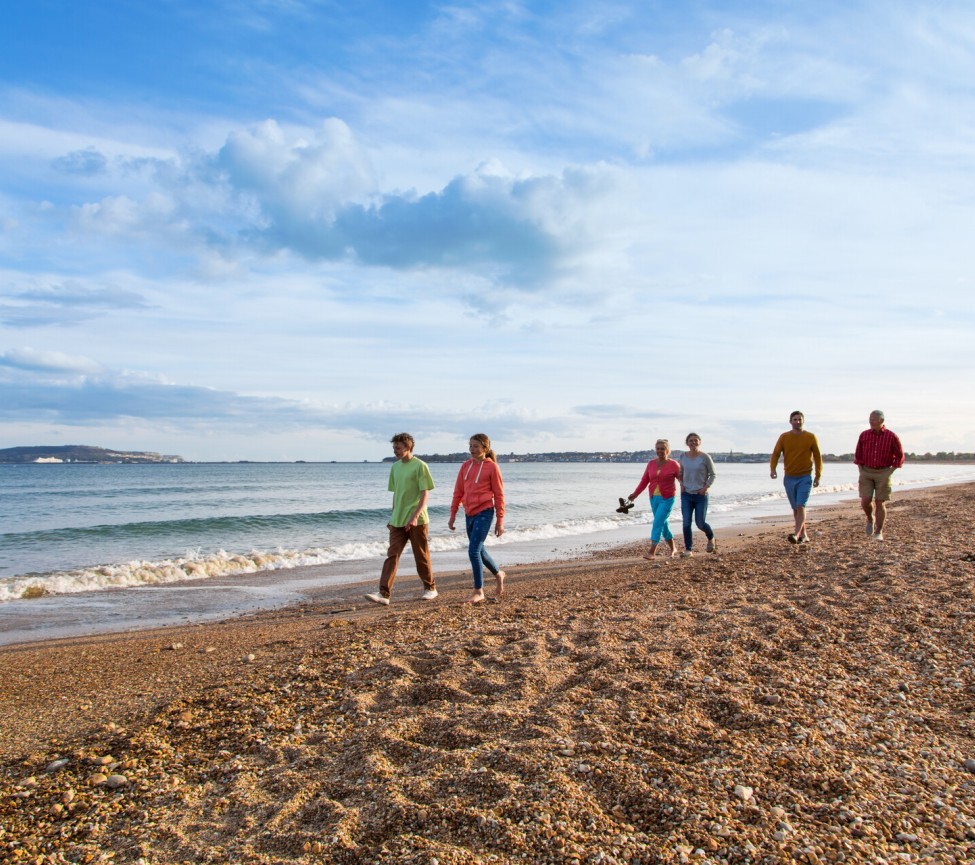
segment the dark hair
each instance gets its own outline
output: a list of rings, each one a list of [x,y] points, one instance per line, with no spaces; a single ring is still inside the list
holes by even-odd
[[[470,438],[471,441],[477,440],[486,450],[485,458],[497,462],[495,453],[491,447],[491,442],[489,437],[483,433],[475,433]]]
[[[804,421],[804,415],[802,411],[798,410],[795,410],[790,413],[789,418],[790,422],[795,415],[799,415]]]
[[[691,437],[695,437],[701,440],[701,436],[695,432],[689,432],[685,439],[685,444],[688,444]]]
[[[413,437],[408,433],[403,432],[394,435],[389,442],[394,443],[400,443],[406,445],[409,451],[412,452],[414,448],[415,444]]]

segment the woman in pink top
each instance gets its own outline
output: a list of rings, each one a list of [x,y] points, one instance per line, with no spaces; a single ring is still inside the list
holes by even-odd
[[[668,543],[672,557],[677,555],[674,537],[668,523],[676,498],[676,482],[681,479],[681,468],[678,462],[669,458],[670,450],[667,439],[658,439],[655,445],[656,459],[649,461],[639,484],[629,498],[632,502],[649,485],[651,509],[653,514],[653,523],[651,533],[651,546],[644,558],[651,559],[655,556],[656,550],[661,537]]]
[[[470,438],[469,445],[470,458],[461,466],[455,484],[448,525],[451,531],[455,531],[455,521],[458,509],[462,504],[465,511],[467,533],[469,540],[469,555],[472,566],[474,587],[473,593],[466,603],[479,603],[484,601],[483,578],[484,566],[494,575],[496,582],[496,595],[500,598],[504,591],[505,572],[498,567],[484,545],[496,512],[497,518],[495,533],[499,538],[503,534],[504,494],[502,477],[488,436],[479,432]]]

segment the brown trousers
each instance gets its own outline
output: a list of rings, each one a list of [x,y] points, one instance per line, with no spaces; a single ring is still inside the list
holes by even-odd
[[[435,589],[435,581],[433,575],[429,548],[427,523],[410,528],[388,525],[390,541],[386,559],[383,564],[380,585],[380,595],[389,598],[394,583],[399,559],[407,543],[410,543],[415,560],[417,572],[426,590]]]

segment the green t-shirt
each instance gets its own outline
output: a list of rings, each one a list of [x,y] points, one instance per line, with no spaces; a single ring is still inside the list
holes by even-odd
[[[418,458],[413,456],[407,463],[397,459],[392,465],[389,478],[388,489],[394,493],[393,509],[390,525],[397,527],[405,526],[419,503],[422,491],[433,490],[435,486],[427,464]],[[427,524],[429,520],[426,507],[419,513],[418,524]]]

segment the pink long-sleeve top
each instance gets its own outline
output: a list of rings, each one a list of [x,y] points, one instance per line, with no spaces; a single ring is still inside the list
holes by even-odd
[[[504,493],[502,476],[498,464],[489,458],[479,462],[471,458],[461,466],[455,484],[449,519],[454,521],[459,507],[463,504],[466,515],[470,517],[488,508],[495,507],[497,522],[503,521],[504,511]]]
[[[647,465],[639,485],[631,496],[631,500],[635,500],[640,493],[649,486],[651,497],[659,486],[659,494],[664,498],[673,498],[676,493],[676,481],[680,477],[681,469],[680,464],[675,460],[669,459],[660,467],[657,460],[651,460]]]

